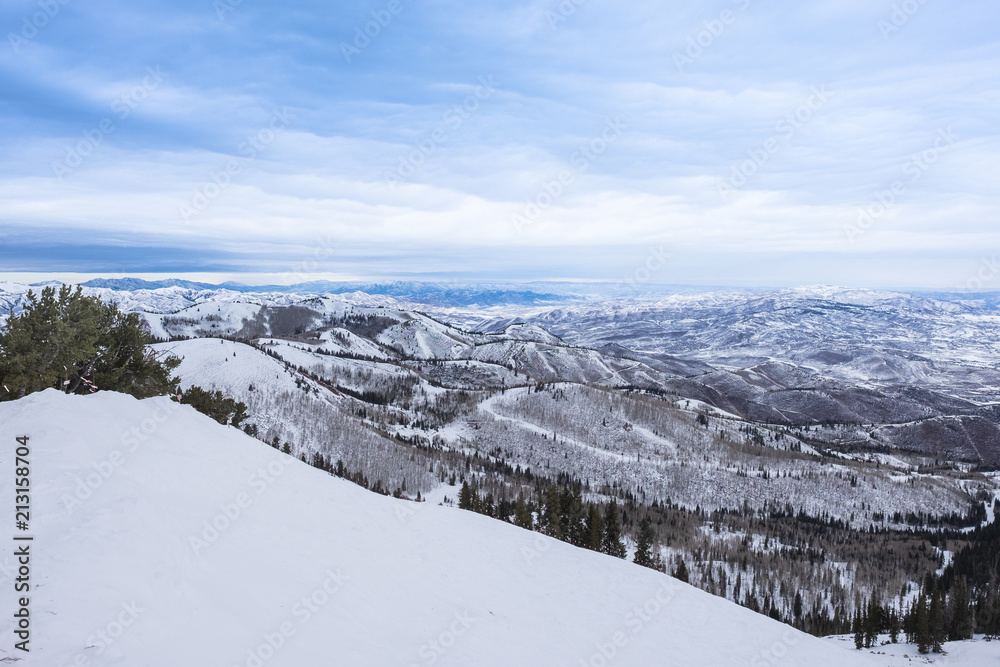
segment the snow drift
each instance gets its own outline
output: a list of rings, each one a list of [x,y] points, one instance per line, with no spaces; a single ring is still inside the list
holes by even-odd
[[[0,406],[3,444],[0,481],[6,525],[13,526],[14,438],[29,435],[32,491],[32,636],[29,655],[13,650],[12,548],[2,564],[4,607],[0,659],[23,658],[28,666],[115,665],[131,667],[325,667],[498,666],[802,665],[840,667],[871,664],[869,657],[808,636],[658,573],[461,510],[385,498],[328,475],[165,398],[140,401],[110,392],[82,398],[51,390]]]

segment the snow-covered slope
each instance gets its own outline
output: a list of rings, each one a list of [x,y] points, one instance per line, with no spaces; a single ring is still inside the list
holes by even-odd
[[[12,653],[11,614],[4,612],[0,660],[27,657],[26,665],[102,664],[133,667],[324,666],[474,665],[481,667],[573,665],[706,665],[774,664],[844,667],[874,664],[865,656],[809,636],[654,572],[467,512],[380,497],[282,455],[262,443],[163,398],[140,401],[110,392],[82,398],[49,391],[0,405],[3,447],[0,493],[13,498],[13,439],[30,435],[32,491],[32,652],[27,656]],[[13,519],[10,502],[4,504],[8,526]]]
[[[944,653],[923,655],[919,653],[917,645],[904,643],[890,644],[888,635],[881,635],[879,646],[871,649],[863,649],[864,652],[870,654],[877,664],[893,667],[912,665],[937,665],[941,667],[957,666],[968,667],[985,667],[1000,664],[1000,646],[996,641],[986,640],[985,636],[977,635],[975,639],[969,640],[945,642],[943,645]],[[846,647],[853,647],[853,635],[825,637],[826,641],[837,642]]]
[[[524,318],[528,323],[540,326],[569,343],[600,348],[610,343],[638,351],[665,353],[703,361],[734,370],[774,360],[789,362],[846,382],[886,387],[899,384],[916,385],[979,401],[996,401],[999,315],[992,303],[964,299],[945,300],[922,295],[829,287],[804,287],[761,293],[729,291],[671,295],[652,302],[590,302]],[[495,323],[485,322],[479,328],[490,329]]]

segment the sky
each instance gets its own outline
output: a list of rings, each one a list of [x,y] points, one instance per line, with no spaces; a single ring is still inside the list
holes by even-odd
[[[850,286],[1000,289],[1000,140],[1000,5],[990,0],[680,1],[597,0],[525,1],[381,0],[351,3],[254,0],[180,0],[121,3],[75,0],[5,0],[0,7],[0,274],[211,275],[293,283],[312,279],[585,280],[749,286],[826,283]]]

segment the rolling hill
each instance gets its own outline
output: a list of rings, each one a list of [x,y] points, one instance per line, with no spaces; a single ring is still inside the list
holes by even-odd
[[[460,510],[381,497],[323,473],[164,397],[141,401],[111,392],[83,398],[49,390],[0,406],[4,439],[29,435],[32,485],[32,650],[27,664],[57,666],[82,663],[158,667],[192,666],[449,665],[704,665],[769,664],[779,654],[783,664],[841,667],[874,664],[868,657],[807,635],[656,572]],[[3,660],[12,660],[12,617],[3,620]],[[13,496],[13,476],[3,475],[0,491]]]

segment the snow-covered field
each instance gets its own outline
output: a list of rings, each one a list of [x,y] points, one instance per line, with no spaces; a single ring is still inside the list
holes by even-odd
[[[994,666],[1000,664],[1000,641],[986,641],[982,635],[972,640],[947,642],[943,646],[944,653],[920,655],[916,645],[903,643],[882,645],[876,648],[864,649],[858,652],[869,655],[877,664],[889,667],[907,667],[913,665],[936,665],[940,667],[977,667]],[[832,636],[824,640],[855,650],[852,636]],[[882,636],[881,641],[888,641],[888,636]]]
[[[50,390],[0,406],[2,448],[0,494],[14,496],[13,438],[30,435],[32,526],[31,653],[13,651],[10,554],[6,556],[0,660],[47,667],[90,664],[129,667],[325,666],[408,667],[415,665],[494,666],[807,665],[815,667],[887,664],[828,640],[817,639],[657,573],[465,511],[380,497],[284,456],[258,441],[164,398],[141,401],[109,392],[82,398]],[[11,504],[5,504],[7,526],[13,521]]]

